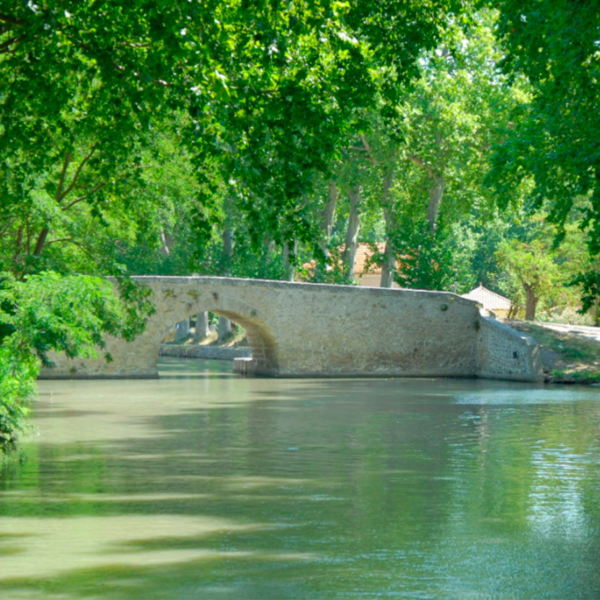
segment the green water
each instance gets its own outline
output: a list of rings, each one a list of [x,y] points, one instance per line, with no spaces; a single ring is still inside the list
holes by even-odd
[[[547,388],[500,382],[460,380],[295,380],[239,379],[229,375],[230,363],[165,360],[160,381],[43,382],[34,420],[39,432],[25,447],[26,463],[3,471],[0,484],[0,599],[182,599],[557,598],[600,598],[600,388],[564,387]]]

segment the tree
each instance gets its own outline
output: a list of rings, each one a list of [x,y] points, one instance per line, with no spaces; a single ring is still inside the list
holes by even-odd
[[[397,126],[393,133],[399,140],[398,156],[405,169],[415,169],[414,184],[419,185],[426,200],[425,214],[431,234],[435,236],[445,196],[448,200],[445,213],[459,215],[475,203],[482,203],[487,194],[484,178],[488,169],[488,151],[492,141],[508,118],[507,108],[516,102],[509,80],[499,70],[500,53],[493,30],[497,15],[494,11],[484,10],[474,15],[466,25],[453,24],[448,30],[441,44],[435,51],[425,54],[421,60],[422,73],[413,90],[403,96],[398,108]],[[415,188],[410,195],[420,192]]]
[[[551,227],[542,216],[538,216],[525,228],[518,232],[513,229],[512,236],[501,243],[496,253],[498,264],[512,282],[514,292],[519,296],[525,296],[526,320],[534,320],[539,303],[543,303],[546,312],[557,311],[576,304],[580,290],[572,285],[575,274],[585,268],[588,258],[585,248],[584,235],[574,223],[566,225],[565,236],[560,244],[556,244]]]
[[[560,279],[560,272],[554,256],[548,252],[548,246],[541,240],[537,239],[528,244],[523,242],[514,241],[503,244],[498,252],[498,259],[501,265],[517,279],[525,292],[526,304],[525,320],[534,320],[538,303],[543,296],[549,294]]]
[[[514,115],[515,128],[496,149],[496,169],[500,176],[496,178],[501,192],[526,175],[534,175],[536,204],[541,208],[550,203],[549,221],[555,224],[561,235],[578,198],[587,199],[580,222],[588,238],[588,248],[591,258],[600,256],[600,155],[596,115],[600,109],[600,82],[597,75],[600,62],[597,44],[597,33],[600,26],[600,13],[594,3],[574,3],[569,0],[541,0],[527,4],[516,0],[502,0],[498,5],[500,9],[499,35],[508,52],[504,65],[506,71],[513,74],[525,73],[533,87],[531,102]],[[596,261],[592,260],[588,269],[580,274],[579,280],[583,287],[583,309],[588,309],[600,295],[600,279]]]
[[[451,20],[437,49],[423,53],[419,60],[420,74],[411,87],[403,89],[393,115],[373,111],[368,119],[369,130],[352,149],[364,155],[375,172],[374,185],[386,225],[386,252],[375,258],[384,268],[385,280],[389,281],[393,255],[401,269],[395,278],[402,286],[447,288],[452,281],[451,252],[453,224],[470,214],[490,212],[495,194],[486,179],[489,169],[490,148],[509,126],[510,110],[526,100],[525,87],[521,81],[512,82],[500,69],[501,52],[494,33],[497,11],[482,10],[466,21]],[[526,186],[518,185],[505,195],[506,204],[518,203]]]
[[[262,229],[282,226],[286,236],[292,231],[309,240],[303,203],[317,173],[328,171],[354,118],[355,111],[372,105],[377,89],[388,100],[396,95],[399,86],[414,74],[419,51],[436,43],[445,14],[463,9],[460,0],[444,0],[432,11],[427,0],[348,3],[326,0],[283,5],[267,1],[152,2],[148,0],[109,3],[48,0],[42,4],[15,5],[5,0],[0,5],[0,114],[0,149],[5,157],[2,213],[10,224],[24,198],[29,199],[34,220],[23,228],[13,224],[9,228],[17,243],[26,232],[26,254],[37,264],[48,243],[57,244],[57,239],[49,239],[58,216],[84,203],[95,216],[101,216],[113,199],[122,195],[123,181],[139,187],[144,166],[139,154],[150,130],[163,126],[177,108],[189,110],[193,121],[184,129],[205,183],[210,184],[206,164],[216,167],[249,218],[255,245],[260,243]],[[200,210],[195,211],[196,230],[206,229],[211,220],[212,193],[202,193]],[[44,211],[33,196],[44,189]],[[70,236],[74,247],[81,236]]]
[[[313,183],[320,173],[330,175],[355,121],[357,111],[374,105],[377,90],[390,99],[397,95],[399,87],[415,73],[415,62],[422,47],[431,47],[438,38],[440,21],[449,10],[462,8],[459,3],[437,3],[435,16],[424,3],[407,4],[399,1],[376,2],[368,1],[353,4],[337,2],[290,5],[287,10],[273,10],[269,4],[245,3],[223,16],[223,34],[228,41],[228,54],[223,53],[222,70],[228,100],[206,103],[200,94],[195,113],[199,161],[219,156],[224,181],[231,183],[233,194],[249,219],[251,235],[258,247],[265,227],[276,230],[278,235],[295,232],[298,239],[310,243],[310,210],[304,201],[313,191]],[[260,33],[253,31],[251,25],[261,23]]]

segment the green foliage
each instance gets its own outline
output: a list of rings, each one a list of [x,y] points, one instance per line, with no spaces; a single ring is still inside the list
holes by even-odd
[[[256,247],[260,246],[265,229],[282,236],[290,229],[303,241],[311,241],[310,208],[305,201],[320,173],[330,173],[334,162],[339,158],[358,111],[375,106],[378,91],[388,99],[397,95],[400,83],[405,83],[416,71],[416,60],[422,48],[431,47],[438,38],[440,21],[448,11],[461,9],[460,3],[437,3],[435,12],[429,12],[429,2],[367,1],[358,3],[320,2],[279,5],[277,10],[262,2],[223,7],[218,17],[227,46],[220,69],[227,101],[214,101],[207,105],[202,94],[198,94],[194,116],[199,164],[217,159],[221,174],[248,219],[252,238]]]
[[[17,434],[22,430],[29,403],[34,396],[36,379],[40,364],[51,366],[50,352],[62,352],[70,357],[84,357],[97,356],[98,349],[104,348],[103,336],[107,334],[130,340],[143,329],[145,319],[153,310],[147,292],[125,281],[113,283],[104,279],[81,275],[62,276],[52,272],[44,272],[19,281],[6,272],[0,278],[0,453],[14,449]],[[110,356],[105,353],[105,359],[110,360]]]
[[[184,185],[198,201],[184,208],[196,246],[210,242],[212,225],[219,222],[222,194],[233,196],[245,215],[255,252],[268,231],[278,244],[293,236],[309,242],[311,238],[309,199],[316,176],[329,172],[359,111],[376,105],[377,97],[390,104],[417,70],[416,61],[423,48],[431,48],[439,38],[446,15],[463,10],[460,0],[446,0],[433,7],[428,0],[347,3],[322,0],[287,4],[233,0],[158,2],[143,0],[110,3],[48,2],[26,5],[0,1],[0,147],[3,157],[0,197],[1,258],[4,267],[20,275],[44,270],[113,272],[115,254],[146,269],[143,253],[132,257],[124,246],[156,244],[157,233],[165,237],[170,207],[163,194],[165,176],[146,176],[148,169],[160,172],[157,133],[179,120],[176,153],[187,144],[201,185]],[[180,271],[184,262],[171,256],[164,268]]]
[[[500,9],[499,35],[507,51],[504,67],[508,73],[524,73],[532,83],[531,101],[524,109],[513,115],[514,128],[497,147],[495,155],[496,177],[501,193],[516,180],[531,175],[534,180],[537,206],[546,210],[550,207],[548,218],[562,234],[580,199],[585,199],[580,220],[582,230],[586,231],[590,256],[600,256],[600,158],[596,116],[600,110],[600,80],[598,76],[600,64],[597,33],[600,26],[600,12],[594,3],[574,3],[569,0],[540,0],[526,4],[515,0],[502,0],[498,5]],[[584,302],[587,307],[600,295],[597,279],[598,270],[597,263],[591,262],[577,281],[584,286]]]
[[[439,218],[444,217],[449,222],[460,218],[469,212],[472,206],[491,205],[491,193],[484,180],[488,171],[489,147],[507,125],[511,107],[519,104],[519,85],[511,82],[499,70],[501,53],[494,35],[497,12],[485,10],[473,15],[469,20],[451,21],[441,43],[435,50],[423,54],[420,60],[421,72],[413,87],[402,94],[397,109],[397,116],[387,128],[387,136],[396,147],[395,155],[400,173],[396,175],[395,188],[403,203],[407,197],[413,203],[418,197],[422,213],[426,216],[434,233]],[[510,197],[515,197],[519,188],[515,188]]]
[[[435,240],[432,239],[428,222],[423,219],[419,221],[401,224],[395,232],[394,247],[396,251],[397,271],[394,276],[395,281],[402,287],[417,289],[440,290],[451,288],[453,273],[451,267],[452,256],[447,233],[443,226],[438,229]]]
[[[575,224],[567,226],[562,242],[557,244],[551,228],[543,217],[538,217],[526,228],[522,228],[520,232],[513,229],[510,235],[499,245],[496,255],[499,265],[506,275],[513,300],[519,306],[527,306],[527,319],[533,319],[538,302],[547,313],[559,312],[570,306],[576,306],[579,289],[573,287],[575,275],[586,267],[588,259],[583,234]]]
[[[0,463],[2,454],[7,454],[15,450],[17,446],[18,436],[25,428],[25,419],[29,411],[29,403],[35,396],[36,391],[35,382],[39,369],[38,363],[33,355],[24,356],[19,347],[15,347],[15,343],[3,343],[0,347]]]

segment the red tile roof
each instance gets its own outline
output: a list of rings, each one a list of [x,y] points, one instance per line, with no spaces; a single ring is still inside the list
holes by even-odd
[[[369,263],[374,253],[372,248],[373,244],[377,248],[378,252],[383,254],[385,250],[385,242],[378,242],[374,244],[359,243],[356,252],[354,268],[354,275],[362,275],[366,273],[381,274],[382,270],[380,266],[374,263],[370,264]],[[302,268],[309,269],[314,269],[317,261],[313,260],[304,264]],[[343,255],[344,246],[338,248]]]

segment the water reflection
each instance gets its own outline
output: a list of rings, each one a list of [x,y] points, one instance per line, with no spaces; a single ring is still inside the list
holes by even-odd
[[[596,598],[600,596],[600,390],[587,388],[544,388],[498,382],[454,380],[306,380],[238,379],[227,374],[230,365],[170,360],[163,363],[163,379],[151,381],[43,382],[36,418],[40,434],[27,446],[28,463],[5,472],[0,487],[0,593],[2,598],[372,598]]]

